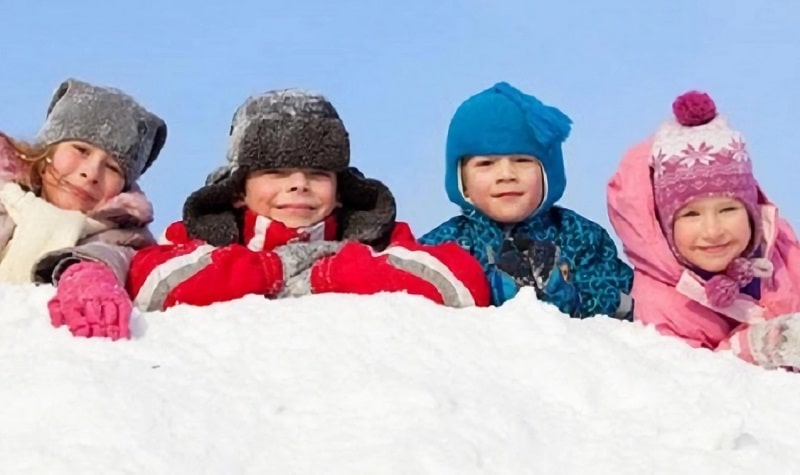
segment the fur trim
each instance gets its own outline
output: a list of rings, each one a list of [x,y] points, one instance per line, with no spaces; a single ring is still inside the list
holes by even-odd
[[[205,186],[192,193],[184,203],[183,212],[183,220],[189,237],[202,240],[214,246],[221,247],[240,241],[239,213],[233,206],[244,188],[244,182],[250,170],[246,169],[239,169],[230,176],[217,183]]]
[[[342,238],[348,240],[354,240],[368,244],[379,250],[383,250],[388,244],[396,219],[396,205],[394,197],[388,187],[378,180],[366,178],[356,167],[351,167],[338,175],[339,181],[339,192],[343,206],[339,214],[339,222]]]
[[[339,239],[359,241],[381,250],[387,245],[395,222],[396,214],[396,206],[394,198],[389,189],[378,180],[366,178],[355,168],[351,167],[338,174],[338,188],[343,207],[337,212]],[[192,193],[186,200],[183,210],[183,221],[190,237],[199,239],[218,247],[240,242],[241,213],[233,208],[233,204],[241,194],[244,187],[244,181],[250,171],[246,168],[240,168],[229,177],[217,183],[205,186]]]
[[[238,158],[238,166],[247,167],[251,170],[258,170],[280,168],[314,168],[332,171],[341,171],[348,165],[350,153],[349,137],[341,121],[332,119],[305,119],[295,118],[277,121],[270,119],[255,119],[248,123],[238,143],[232,145],[238,149],[234,152]]]

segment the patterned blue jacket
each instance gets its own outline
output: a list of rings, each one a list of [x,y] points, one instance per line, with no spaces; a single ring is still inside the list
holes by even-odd
[[[505,82],[500,82],[464,101],[457,109],[449,125],[445,157],[445,189],[450,200],[462,210],[462,215],[452,218],[421,238],[424,244],[436,244],[447,241],[456,241],[481,262],[492,289],[493,304],[499,305],[516,294],[520,285],[527,285],[535,275],[512,275],[499,269],[496,263],[505,266],[508,254],[503,252],[504,243],[515,242],[518,237],[555,244],[560,250],[559,261],[549,271],[549,277],[536,292],[540,299],[556,305],[562,312],[581,318],[602,314],[625,319],[631,319],[633,301],[628,297],[632,284],[632,269],[617,257],[616,246],[602,227],[572,211],[555,205],[566,189],[566,178],[562,146],[571,129],[571,119],[557,108],[543,103],[533,95],[527,94]],[[478,155],[528,155],[539,159],[543,175],[543,198],[536,210],[522,222],[504,225],[491,219],[478,209],[464,194],[461,181],[461,164],[465,158]],[[519,264],[524,257],[518,254],[511,259]],[[530,267],[521,272],[538,273]]]
[[[633,276],[632,269],[618,258],[615,243],[601,226],[569,209],[553,206],[547,211],[537,214],[518,224],[505,226],[490,219],[475,209],[465,210],[463,214],[450,219],[422,237],[421,243],[434,244],[454,240],[480,261],[490,282],[494,287],[498,271],[491,261],[493,256],[498,254],[503,242],[508,236],[521,233],[535,240],[551,241],[560,247],[562,260],[568,265],[569,280],[560,282],[575,289],[566,289],[546,293],[543,299],[555,305],[563,312],[579,318],[583,318],[601,314],[623,319],[630,319],[632,314],[632,303],[629,297]],[[499,305],[512,295],[493,292],[494,305]]]

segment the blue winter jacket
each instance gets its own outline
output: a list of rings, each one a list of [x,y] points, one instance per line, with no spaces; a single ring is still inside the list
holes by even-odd
[[[563,280],[556,274],[557,284],[546,290],[543,299],[555,305],[563,312],[582,319],[599,314],[631,320],[632,304],[629,295],[632,284],[633,273],[631,268],[618,258],[615,244],[602,226],[568,209],[554,206],[515,225],[503,225],[492,220],[476,210],[465,210],[463,214],[450,219],[423,236],[420,241],[426,244],[436,244],[449,241],[457,242],[479,260],[492,286],[505,285],[514,285],[510,279],[495,268],[491,257],[498,254],[504,240],[509,236],[521,233],[534,240],[551,241],[560,247],[562,260],[568,267],[568,280]],[[498,305],[515,293],[493,289],[493,304]]]

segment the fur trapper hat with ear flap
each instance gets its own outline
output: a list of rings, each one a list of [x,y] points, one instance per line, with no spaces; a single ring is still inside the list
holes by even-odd
[[[67,79],[59,85],[51,100],[45,122],[37,135],[37,143],[48,145],[70,140],[78,140],[93,144],[114,156],[124,171],[126,188],[130,188],[157,158],[167,139],[167,126],[161,118],[146,109],[131,97],[118,89],[98,86],[74,79]]]
[[[355,240],[380,248],[385,247],[395,223],[396,205],[390,190],[378,180],[366,178],[355,168],[350,166],[350,146],[348,132],[332,104],[323,95],[295,89],[270,91],[247,99],[235,112],[230,131],[230,141],[227,157],[228,163],[209,175],[206,184],[188,197],[183,207],[183,220],[190,236],[219,247],[240,241],[239,222],[234,204],[243,196],[247,176],[254,171],[281,168],[312,168],[336,172],[338,193],[342,207],[336,211],[340,239]]]

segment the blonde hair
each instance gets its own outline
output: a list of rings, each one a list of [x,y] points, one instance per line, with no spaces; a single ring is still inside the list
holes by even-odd
[[[41,193],[42,181],[42,176],[49,162],[52,158],[56,144],[30,144],[24,141],[17,140],[7,136],[6,138],[20,159],[30,165],[28,176],[23,177],[20,185],[28,189],[38,195]]]

